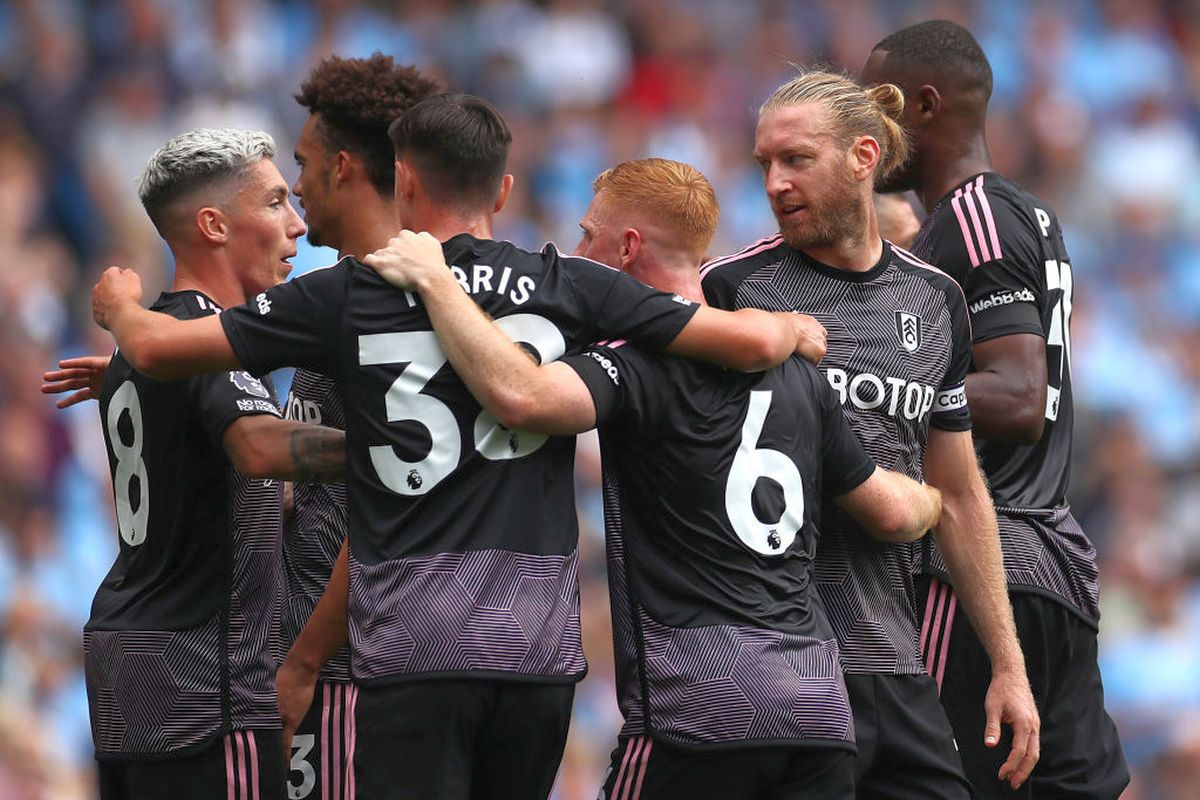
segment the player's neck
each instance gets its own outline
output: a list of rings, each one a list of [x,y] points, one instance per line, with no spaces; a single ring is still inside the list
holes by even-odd
[[[674,253],[662,256],[652,256],[647,252],[625,269],[629,275],[658,290],[678,295],[688,300],[703,304],[704,296],[700,281],[699,263],[696,258],[684,253]]]
[[[200,292],[223,308],[227,308],[240,305],[247,301],[244,288],[231,266],[225,259],[217,257],[200,262],[189,256],[177,256],[171,291],[195,291]]]
[[[404,227],[419,232],[428,232],[442,243],[453,237],[465,233],[480,239],[492,239],[492,214],[465,214],[447,210],[429,208],[422,212],[414,213],[404,221]]]
[[[353,220],[349,225],[338,247],[340,257],[352,256],[360,260],[365,256],[386,246],[390,238],[396,235],[400,228],[394,208],[391,203],[377,203],[365,204],[353,211]]]
[[[980,136],[961,139],[961,144],[939,148],[923,155],[923,161],[926,166],[926,174],[917,190],[918,197],[927,213],[949,192],[972,176],[993,170],[985,138]]]

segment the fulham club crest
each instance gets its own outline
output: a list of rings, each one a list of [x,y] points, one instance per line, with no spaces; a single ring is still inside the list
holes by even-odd
[[[911,353],[917,351],[921,344],[921,320],[919,316],[903,311],[897,310],[895,314],[896,329],[902,348]]]

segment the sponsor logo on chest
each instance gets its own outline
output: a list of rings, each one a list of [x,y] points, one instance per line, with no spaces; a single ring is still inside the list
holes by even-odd
[[[852,374],[843,369],[826,367],[825,376],[837,394],[842,405],[849,406],[862,411],[873,411],[910,420],[920,420],[934,406],[936,391],[933,386],[892,376],[881,376],[866,372]]]

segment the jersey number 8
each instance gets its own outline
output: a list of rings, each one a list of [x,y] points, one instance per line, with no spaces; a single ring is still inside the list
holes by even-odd
[[[110,445],[116,464],[113,477],[116,511],[120,536],[129,546],[138,546],[145,540],[148,522],[149,500],[148,471],[143,456],[143,420],[139,397],[133,382],[127,379],[115,392],[109,403],[106,422]],[[123,413],[128,413],[132,435],[132,442],[126,445],[119,430],[119,423]],[[137,478],[136,497],[132,497],[135,477]]]

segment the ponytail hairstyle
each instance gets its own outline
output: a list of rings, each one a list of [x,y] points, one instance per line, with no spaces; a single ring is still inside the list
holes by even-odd
[[[779,108],[819,102],[827,111],[835,140],[847,147],[857,136],[871,136],[880,146],[880,157],[875,173],[876,182],[883,180],[903,165],[909,156],[909,138],[900,121],[904,106],[903,91],[894,84],[882,84],[868,88],[861,87],[846,74],[820,69],[800,70],[796,77],[778,88],[759,109],[759,116]]]

